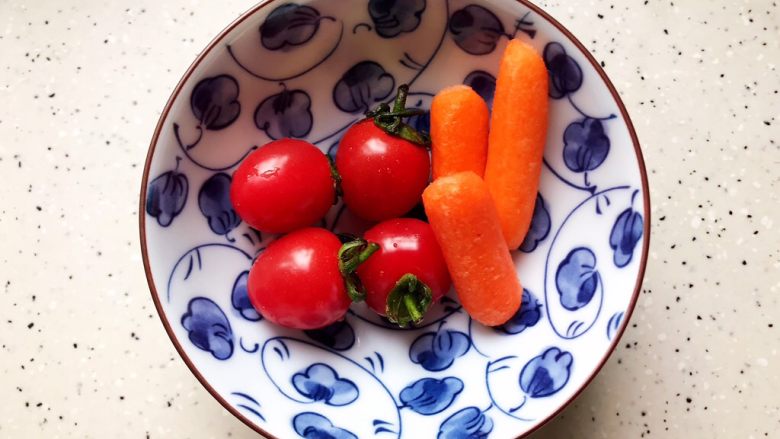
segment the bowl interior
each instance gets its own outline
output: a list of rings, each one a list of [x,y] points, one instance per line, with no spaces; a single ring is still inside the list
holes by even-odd
[[[270,436],[287,437],[455,437],[515,437],[531,431],[567,404],[601,367],[623,329],[635,302],[646,258],[648,225],[648,192],[640,152],[625,110],[597,64],[560,26],[534,7],[517,1],[321,0],[290,3],[275,0],[258,6],[237,21],[207,48],[180,83],[160,120],[144,175],[141,221],[142,248],[152,294],[169,335],[194,373],[220,402],[250,426]],[[531,231],[513,257],[525,289],[522,309],[502,328],[487,328],[472,322],[460,307],[454,292],[437,305],[420,328],[398,331],[360,305],[354,305],[344,321],[319,331],[290,331],[267,322],[251,308],[246,293],[247,269],[273,237],[250,229],[232,210],[228,194],[231,172],[247,153],[273,139],[292,136],[308,140],[332,156],[344,131],[368,109],[393,98],[398,84],[410,84],[409,106],[427,108],[435,91],[452,84],[467,83],[491,103],[500,53],[510,37],[524,38],[542,52],[550,72],[550,126],[541,183]],[[359,233],[367,227],[337,203],[320,225],[338,232]],[[411,120],[415,126],[427,128],[427,117]]]

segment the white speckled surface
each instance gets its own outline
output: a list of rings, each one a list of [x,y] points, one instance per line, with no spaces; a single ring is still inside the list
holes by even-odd
[[[256,436],[208,395],[177,356],[158,319],[145,283],[137,236],[137,201],[142,165],[153,127],[174,85],[196,55],[223,26],[252,4],[248,2],[164,1],[105,2],[95,0],[27,3],[0,0],[0,257],[0,437],[95,438],[247,438]],[[780,429],[780,235],[777,231],[780,176],[780,7],[776,0],[659,1],[655,0],[603,1],[568,0],[539,2],[582,40],[604,64],[629,109],[644,148],[652,188],[653,226],[650,260],[640,302],[620,346],[596,380],[564,414],[534,435],[535,439],[573,436],[593,438],[666,437],[749,438],[774,437]]]

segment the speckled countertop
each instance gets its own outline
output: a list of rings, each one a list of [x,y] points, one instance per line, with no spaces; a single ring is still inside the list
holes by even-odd
[[[195,56],[223,26],[252,4],[245,1],[24,1],[0,0],[0,341],[0,438],[196,438],[255,437],[209,396],[177,356],[158,318],[146,286],[137,237],[137,197],[146,149],[159,113],[178,79]],[[780,172],[780,3],[774,0],[626,1],[567,0],[539,2],[591,48],[619,89],[636,125],[650,173],[653,217],[650,259],[640,301],[622,343],[595,381],[570,408],[536,435],[534,439],[569,437],[608,438],[662,437],[753,438],[780,437],[780,237],[778,219]]]

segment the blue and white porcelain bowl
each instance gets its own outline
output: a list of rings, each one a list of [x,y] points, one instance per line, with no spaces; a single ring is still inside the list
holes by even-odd
[[[188,366],[215,398],[250,427],[267,436],[283,438],[512,438],[530,433],[565,407],[592,379],[616,345],[637,299],[647,257],[649,224],[648,184],[637,139],[625,108],[603,71],[578,41],[556,21],[525,0],[299,0],[262,2],[230,25],[197,58],[175,90],[156,128],[146,164],[141,194],[140,231],[145,268],[155,304],[170,338]],[[246,287],[248,270],[254,257],[275,237],[252,231],[233,211],[227,194],[233,169],[249,152],[271,140],[289,136],[306,139],[333,156],[341,135],[370,108],[392,99],[398,84],[411,84],[410,105],[427,108],[434,93],[445,86],[466,82],[491,103],[499,59],[505,45],[514,36],[529,42],[542,53],[550,72],[550,126],[536,210],[528,237],[513,256],[525,288],[522,309],[501,328],[487,328],[470,320],[452,291],[419,328],[399,331],[360,305],[354,305],[344,321],[318,331],[291,331],[267,322],[250,306]],[[321,226],[340,232],[359,232],[368,225],[355,220],[341,205],[335,205]],[[428,118],[420,117],[412,123],[425,128]]]

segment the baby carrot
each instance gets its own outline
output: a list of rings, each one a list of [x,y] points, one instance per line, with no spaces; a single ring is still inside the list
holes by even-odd
[[[488,326],[504,324],[521,306],[522,290],[511,256],[506,246],[497,212],[491,196],[483,180],[473,172],[468,171],[439,178],[429,185],[423,193],[423,203],[430,223],[442,251],[460,301],[465,309],[472,318]]]
[[[488,156],[484,178],[496,204],[504,236],[509,249],[515,249],[522,243],[530,224],[533,213],[541,170],[548,123],[548,74],[543,60],[532,46],[515,39],[509,42],[501,59],[494,98],[490,126]]]
[[[484,100],[470,87],[463,85],[456,85],[442,90],[434,97],[430,111],[433,171],[433,178],[465,171],[472,171],[481,177],[483,175],[487,158],[489,115],[489,110]]]

